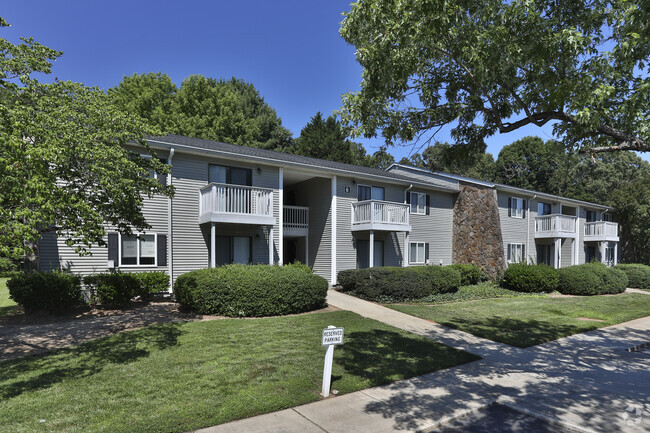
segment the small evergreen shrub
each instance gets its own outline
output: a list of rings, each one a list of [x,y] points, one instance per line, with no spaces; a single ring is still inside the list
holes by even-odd
[[[345,270],[339,272],[337,276],[338,285],[341,287],[342,291],[346,292],[350,291],[355,290],[358,271],[357,269],[351,269]]]
[[[327,280],[314,274],[303,266],[292,266],[248,265],[235,264],[215,268],[192,271],[178,277],[173,287],[175,298],[182,306],[200,314],[215,314],[236,317],[259,317],[291,314],[314,310],[324,306],[328,287]]]
[[[63,313],[82,303],[81,278],[72,274],[60,272],[31,272],[29,273],[19,273],[8,280],[7,285],[11,299],[23,306],[26,312],[43,311],[52,314],[58,314]]]
[[[560,279],[558,289],[560,293],[571,295],[596,295],[621,293],[625,291],[628,281],[626,274],[621,270],[607,267],[599,263],[587,263],[589,264],[578,265],[560,269],[559,274]]]
[[[455,291],[461,286],[461,274],[458,270],[448,266],[447,267],[435,266],[421,266],[412,268],[423,273],[427,279],[430,286],[430,294],[436,294],[447,293]]]
[[[650,266],[645,265],[641,264],[620,264],[614,267],[614,269],[619,269],[626,273],[629,281],[629,287],[647,290],[650,290]]]
[[[514,263],[509,265],[505,271],[501,280],[502,287],[515,291],[532,293],[543,292],[551,292],[557,289],[559,281],[559,275],[557,270],[550,266],[542,264],[533,265],[521,263]]]
[[[107,308],[122,308],[127,306],[130,302],[132,298],[140,294],[142,290],[140,280],[132,273],[118,272],[111,273],[99,273],[84,277],[84,283],[89,287],[92,294],[91,299],[91,303],[97,304]]]
[[[148,300],[152,294],[163,292],[167,292],[169,287],[169,277],[165,272],[159,271],[152,272],[131,273],[138,281],[140,286],[136,294],[140,296],[143,300]]]
[[[458,270],[460,272],[461,280],[461,285],[474,285],[479,283],[483,277],[483,273],[479,267],[473,264],[465,264],[457,263],[449,266],[450,268]]]

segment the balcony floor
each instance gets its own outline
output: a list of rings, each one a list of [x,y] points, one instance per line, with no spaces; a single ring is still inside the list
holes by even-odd
[[[358,231],[367,231],[371,230],[376,231],[405,232],[409,232],[413,229],[410,225],[398,224],[372,223],[356,223],[351,226],[351,231],[355,232]]]
[[[238,224],[261,225],[276,225],[276,218],[272,216],[248,214],[228,213],[219,213],[215,212],[213,213],[204,213],[199,216],[199,224],[210,223],[225,223]]]

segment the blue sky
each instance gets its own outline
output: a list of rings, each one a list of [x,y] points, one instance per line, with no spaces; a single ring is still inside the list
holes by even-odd
[[[188,0],[181,2],[123,0],[99,1],[6,1],[0,14],[13,26],[2,31],[1,37],[17,42],[19,36],[33,36],[36,41],[65,53],[55,63],[51,78],[76,81],[106,89],[119,83],[124,75],[148,72],[165,72],[178,84],[191,73],[217,78],[237,77],[253,83],[295,136],[318,110],[328,115],[341,106],[341,94],[359,89],[362,69],[355,61],[354,50],[338,34],[343,12],[351,9],[349,0],[305,1],[280,0],[274,1],[200,1]],[[487,150],[496,156],[502,146],[526,135],[538,135],[545,139],[551,138],[551,128],[528,127],[512,133],[489,138]],[[413,145],[389,148],[397,160],[413,151]],[[377,150],[384,140],[360,140],[370,152]],[[440,141],[451,141],[448,128],[437,136]]]

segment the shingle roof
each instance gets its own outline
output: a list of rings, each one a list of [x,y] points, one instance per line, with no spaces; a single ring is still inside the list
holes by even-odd
[[[400,181],[406,184],[415,183],[411,177],[374,168],[348,164],[281,152],[208,140],[177,135],[168,135],[163,137],[147,137],[147,142],[187,147],[197,150],[204,150],[236,155],[257,159],[262,159],[276,162],[293,164],[344,172],[353,174],[366,175]],[[432,184],[431,188],[451,190],[451,189]]]

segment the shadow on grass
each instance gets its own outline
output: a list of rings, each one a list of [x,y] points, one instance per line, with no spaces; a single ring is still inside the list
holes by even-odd
[[[20,313],[20,307],[16,305],[10,305],[12,306],[8,306],[0,307],[0,319],[6,317],[16,314]]]
[[[554,323],[549,321],[542,321],[533,319],[523,320],[493,316],[475,321],[457,317],[438,322],[442,325],[473,334],[480,337],[518,347],[524,348],[555,340],[560,338],[598,328],[596,324],[586,323],[580,326]]]
[[[7,361],[0,362],[0,370],[2,374],[0,381],[0,400],[15,397],[27,392],[47,388],[66,379],[87,377],[97,373],[110,364],[121,364],[128,363],[147,356],[154,350],[162,350],[178,344],[178,338],[183,332],[180,328],[182,323],[168,323],[149,327],[134,331],[126,332],[84,343],[74,347],[61,349],[42,355],[33,355]]]
[[[480,359],[479,357],[441,344],[405,336],[396,331],[376,330],[346,334],[346,340],[340,351],[336,352],[336,362],[344,368],[347,373],[369,380],[372,386],[388,383],[398,379],[410,377]]]

